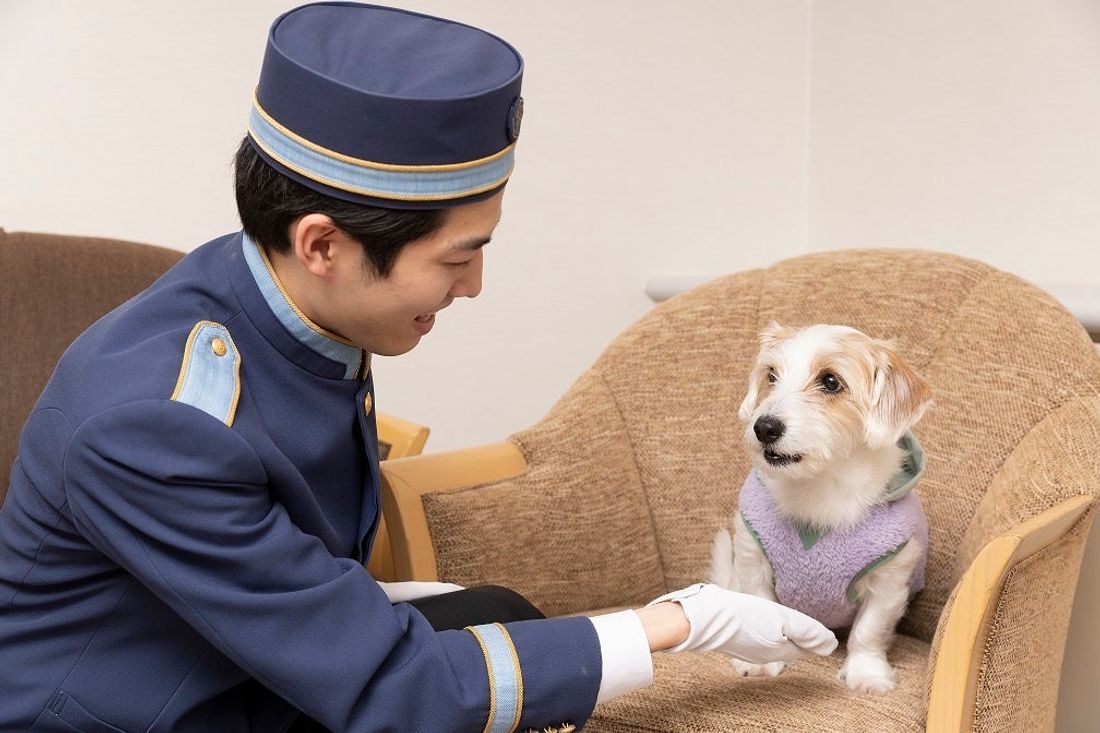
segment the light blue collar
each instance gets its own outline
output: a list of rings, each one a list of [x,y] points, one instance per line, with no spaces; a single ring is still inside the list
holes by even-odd
[[[245,260],[262,295],[273,313],[290,334],[307,347],[331,360],[345,365],[345,379],[355,379],[364,365],[364,351],[352,343],[324,329],[310,320],[292,300],[279,280],[265,252],[246,234],[242,234],[242,247]]]

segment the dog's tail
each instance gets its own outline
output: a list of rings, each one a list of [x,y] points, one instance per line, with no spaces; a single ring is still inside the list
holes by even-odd
[[[710,573],[710,581],[722,587],[737,591],[737,585],[734,572],[732,539],[728,530],[721,528],[716,533],[712,545],[712,553]]]

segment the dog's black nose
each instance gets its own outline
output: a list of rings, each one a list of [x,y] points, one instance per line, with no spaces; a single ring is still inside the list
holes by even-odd
[[[754,433],[760,442],[765,445],[769,445],[780,439],[785,431],[785,426],[783,422],[772,416],[766,415],[757,419],[753,426]]]

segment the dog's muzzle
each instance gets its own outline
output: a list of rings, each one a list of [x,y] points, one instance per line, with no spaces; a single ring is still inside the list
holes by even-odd
[[[779,467],[799,462],[803,456],[799,454],[786,454],[778,453],[770,447],[765,447],[763,451],[763,455],[767,463],[772,466]]]
[[[803,456],[797,454],[784,454],[774,450],[773,445],[786,433],[786,425],[778,418],[772,415],[764,415],[754,420],[753,431],[763,448],[763,455],[768,464],[777,467],[799,462]]]

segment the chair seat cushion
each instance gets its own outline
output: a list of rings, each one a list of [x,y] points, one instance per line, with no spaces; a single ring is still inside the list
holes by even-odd
[[[898,688],[888,696],[860,695],[850,691],[836,676],[844,661],[843,647],[827,659],[797,660],[777,678],[741,678],[724,656],[716,654],[654,654],[655,684],[649,688],[600,705],[585,728],[586,733],[615,733],[697,731],[810,731],[825,733],[868,731],[897,733],[922,730],[925,716],[925,681],[929,644],[911,637],[897,635],[888,657],[897,670]]]

